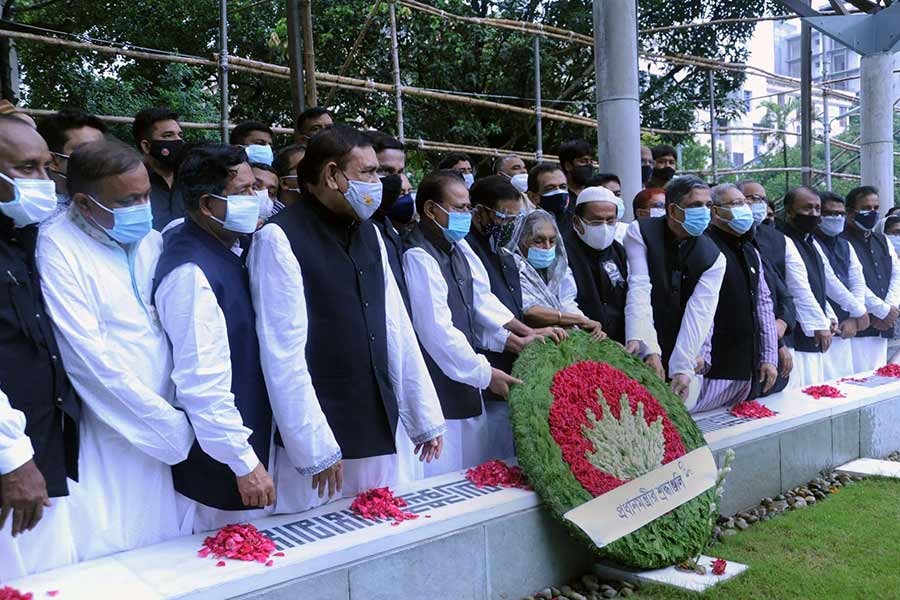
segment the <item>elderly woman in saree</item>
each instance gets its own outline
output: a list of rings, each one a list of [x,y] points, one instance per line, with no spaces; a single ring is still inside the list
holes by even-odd
[[[576,303],[577,289],[572,273],[569,268],[562,237],[558,229],[555,218],[548,212],[539,209],[530,213],[520,222],[507,249],[515,258],[520,276],[524,322],[533,327],[560,326],[566,328],[577,328],[590,332],[595,339],[600,340],[606,337],[599,322],[586,318]]]

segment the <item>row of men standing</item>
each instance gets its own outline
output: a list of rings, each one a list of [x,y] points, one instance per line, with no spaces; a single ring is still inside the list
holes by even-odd
[[[686,399],[692,386],[700,389],[695,411],[764,394],[797,363],[793,383],[820,382],[833,326],[849,339],[871,312],[877,328],[892,326],[897,314],[895,254],[890,246],[871,277],[888,277],[883,295],[874,290],[862,309],[840,294],[840,280],[811,237],[791,230],[821,234],[814,191],[799,189],[788,194],[786,236],[762,224],[767,198],[751,185],[709,187],[694,178],[677,178],[666,188],[665,214],[621,227],[622,201],[606,188],[589,184],[576,195],[567,189],[573,165],[537,165],[525,179],[529,201],[540,209],[525,218],[523,199],[509,174],[469,182],[459,161],[425,178],[414,197],[400,174],[378,179],[403,150],[390,140],[336,125],[313,137],[298,170],[304,198],[259,228],[259,203],[245,151],[230,146],[196,147],[181,160],[176,179],[188,217],[163,238],[151,230],[150,183],[139,155],[114,141],[88,143],[68,157],[69,211],[36,229],[50,209],[52,190],[40,182],[49,159],[40,137],[4,120],[10,162],[0,166],[13,200],[5,204],[11,294],[10,328],[36,359],[34,372],[13,361],[0,380],[12,406],[0,409],[0,450],[3,495],[27,500],[14,507],[11,528],[17,533],[37,524],[45,496],[72,496],[49,507],[42,523],[24,537],[0,537],[0,556],[13,555],[11,573],[29,572],[266,514],[306,510],[341,490],[346,495],[513,454],[503,397],[515,380],[507,373],[516,353],[534,340],[560,340],[573,325],[615,339],[646,359]],[[31,376],[56,386],[40,398],[12,390]],[[869,213],[853,201],[850,219],[863,224]],[[849,314],[832,320],[827,297]],[[36,549],[57,539],[55,558]],[[34,502],[42,476],[47,490]],[[239,240],[255,231],[248,249]]]

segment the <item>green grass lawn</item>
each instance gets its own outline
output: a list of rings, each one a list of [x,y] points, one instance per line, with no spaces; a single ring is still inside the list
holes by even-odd
[[[644,586],[637,596],[641,599],[698,599],[702,598],[730,600],[759,599],[771,600],[792,599],[828,600],[835,598],[900,599],[900,480],[868,479],[842,489],[821,503],[757,524],[709,550],[706,554],[749,565],[749,570],[732,580],[720,584],[704,595],[660,586]]]

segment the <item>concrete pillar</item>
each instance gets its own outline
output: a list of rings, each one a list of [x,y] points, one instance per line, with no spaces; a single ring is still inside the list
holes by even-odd
[[[875,186],[879,189],[880,211],[883,216],[894,204],[893,147],[893,109],[895,96],[892,72],[893,68],[893,53],[881,53],[861,57],[861,89],[860,93],[861,137],[860,142],[861,184]]]
[[[625,220],[633,220],[632,199],[641,190],[640,163],[640,117],[638,91],[637,19],[636,0],[593,0],[595,83],[598,129],[598,158],[601,171],[615,173],[621,178],[622,196],[626,209]]]

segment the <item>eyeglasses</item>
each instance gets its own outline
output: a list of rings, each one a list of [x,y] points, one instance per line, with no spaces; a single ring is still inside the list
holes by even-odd
[[[745,197],[751,204],[760,203],[767,203],[767,197],[755,194],[751,195],[745,195]]]

